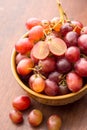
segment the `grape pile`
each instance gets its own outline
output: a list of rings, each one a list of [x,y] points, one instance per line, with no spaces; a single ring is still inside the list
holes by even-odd
[[[84,85],[86,82],[85,80],[87,76],[87,26],[82,26],[84,25],[80,22],[75,20],[69,20],[61,5],[59,1],[57,1],[60,14],[60,17],[55,17],[51,20],[40,20],[37,18],[30,18],[27,20],[25,25],[28,31],[24,36],[24,37],[20,38],[15,45],[15,49],[17,53],[16,58],[16,66],[17,72],[22,81],[31,89],[36,92],[39,93],[45,94],[49,96],[63,95],[66,94],[79,91]]]

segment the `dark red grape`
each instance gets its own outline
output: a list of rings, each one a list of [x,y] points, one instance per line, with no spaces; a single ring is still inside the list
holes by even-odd
[[[76,32],[72,31],[69,32],[65,35],[64,40],[69,48],[70,45],[71,46],[77,46],[78,40],[78,34]]]
[[[50,80],[55,82],[58,83],[59,83],[60,79],[61,81],[62,74],[61,74],[58,72],[56,71],[54,71],[50,73],[48,77],[49,80],[50,78]]]
[[[58,72],[64,74],[64,73],[68,73],[72,68],[72,64],[65,58],[61,58],[63,59],[59,59],[56,64],[57,64],[57,68]]]
[[[39,61],[39,67],[40,65],[42,69],[40,70],[43,72],[48,73],[54,71],[56,67],[56,63],[55,58],[51,57],[47,57],[47,58]]]
[[[68,32],[73,30],[73,28],[70,23],[64,23],[61,27],[60,31],[62,36],[65,36]]]
[[[50,96],[54,96],[58,94],[59,90],[57,83],[48,79],[46,79],[45,83],[46,85],[44,90],[45,94],[49,95]]]
[[[68,85],[61,85],[63,84],[59,85],[59,93],[60,95],[64,95],[70,93],[70,91],[68,87],[66,86]]]

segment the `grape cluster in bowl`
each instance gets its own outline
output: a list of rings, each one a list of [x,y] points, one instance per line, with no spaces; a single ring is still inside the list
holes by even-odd
[[[26,23],[26,27],[28,31],[24,36],[19,39],[15,45],[15,51],[12,57],[12,64],[15,69],[15,73],[17,77],[16,79],[20,80],[21,84],[25,90],[33,93],[33,95],[36,94],[35,98],[41,96],[41,98],[45,97],[45,103],[43,104],[51,104],[52,99],[56,99],[56,102],[52,104],[58,105],[55,103],[58,103],[56,97],[60,99],[60,103],[58,104],[65,104],[63,100],[63,103],[61,101],[61,97],[68,99],[71,94],[71,99],[66,104],[69,102],[73,102],[72,95],[74,98],[74,94],[80,95],[78,94],[82,91],[82,95],[75,97],[74,100],[76,100],[85,94],[87,89],[85,90],[86,79],[87,75],[87,26],[83,26],[82,22],[76,21],[72,21],[68,19],[66,15],[62,9],[60,5],[60,3],[58,3],[60,12],[62,12],[60,18],[59,17],[55,17],[51,20],[40,20],[37,18],[29,18]],[[48,101],[50,97],[51,100],[50,103],[46,102],[46,97]],[[43,102],[42,99],[41,102]]]

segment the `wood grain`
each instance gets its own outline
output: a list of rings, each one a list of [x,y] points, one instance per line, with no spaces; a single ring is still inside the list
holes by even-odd
[[[64,106],[56,107],[46,106],[32,100],[32,105],[30,109],[23,113],[24,115],[24,123],[19,125],[17,125],[13,124],[9,118],[9,113],[12,108],[13,110],[12,104],[11,104],[13,99],[17,96],[23,94],[27,94],[17,83],[12,74],[10,65],[11,57],[12,50],[16,41],[26,32],[25,24],[26,20],[30,17],[36,17],[42,19],[50,19],[54,17],[54,16],[58,16],[59,14],[57,7],[56,0],[9,0],[11,1],[5,0],[0,0],[0,130],[47,130],[46,123],[47,120],[50,115],[56,113],[60,115],[63,121],[62,128],[61,130],[87,130],[87,95],[86,95],[81,99],[75,103]],[[87,0],[81,1],[83,0],[61,0],[63,6],[68,15],[71,19],[80,20],[85,26],[87,23]],[[30,126],[27,120],[27,116],[31,109],[33,109],[34,108],[38,108],[43,112],[44,116],[44,120],[42,124],[38,128],[34,128]]]

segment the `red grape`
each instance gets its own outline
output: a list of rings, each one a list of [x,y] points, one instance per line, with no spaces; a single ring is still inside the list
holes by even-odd
[[[62,125],[62,121],[59,115],[55,114],[54,114],[50,116],[47,121],[47,126],[48,130],[60,130]]]
[[[60,81],[62,76],[59,72],[55,71],[54,71],[50,73],[48,77],[49,80],[50,78],[50,80],[55,82],[58,83],[60,82],[58,81]]]
[[[44,91],[45,93],[46,94],[50,96],[54,96],[58,95],[59,89],[57,83],[48,79],[47,78],[45,82],[46,84]]]
[[[52,57],[47,57],[46,59],[40,60],[38,64],[39,64],[40,67],[41,65],[41,71],[47,73],[54,71],[56,67],[56,62],[54,58]]]
[[[72,68],[72,64],[65,58],[62,58],[58,60],[56,64],[57,64],[57,68],[58,72],[64,74],[64,73],[68,73]]]
[[[33,74],[29,79],[29,87],[34,91],[39,93],[43,91],[45,87],[45,80],[38,74]]]
[[[71,72],[67,74],[66,78],[66,82],[68,87],[70,91],[75,92],[79,91],[82,87],[83,85],[83,81],[82,76],[81,78],[78,74],[74,72]]]
[[[82,52],[87,55],[87,34],[85,34],[81,35],[78,39],[78,45]]]
[[[31,101],[29,97],[30,96],[25,95],[21,95],[21,96],[16,97],[13,101],[12,103],[13,107],[20,111],[25,110],[30,107]]]
[[[26,25],[25,23],[27,29],[31,29],[33,27],[41,24],[41,21],[37,18],[30,18],[26,21]]]
[[[34,67],[34,62],[30,59],[32,58],[25,58],[23,59],[19,62],[17,66],[17,70],[18,74],[19,74],[23,76],[29,74],[31,72],[33,67]]]
[[[67,85],[65,85],[61,84],[60,86],[59,84],[59,93],[60,95],[64,95],[70,93],[69,88],[68,89]]]
[[[31,27],[33,28],[29,30],[29,39],[35,42],[40,41],[38,40],[43,39],[44,35],[43,27],[39,25],[37,26]]]
[[[80,49],[79,48],[75,46],[72,46],[68,48],[65,54],[65,56],[68,60],[69,62],[74,63],[78,60],[79,60],[80,56]]]
[[[86,77],[87,75],[87,59],[85,58],[81,58],[75,63],[74,68],[76,73],[82,77]]]
[[[40,125],[42,123],[43,119],[43,115],[41,111],[37,109],[32,109],[34,110],[31,110],[28,116],[28,121],[31,125],[35,127]]]
[[[16,124],[24,122],[23,121],[23,115],[20,111],[16,110],[11,110],[9,114],[9,116],[13,123],[17,123]]]
[[[78,44],[78,34],[76,32],[72,31],[69,32],[65,35],[64,40],[69,48],[70,45],[71,46],[77,46]]]
[[[71,24],[69,23],[64,23],[61,27],[60,31],[63,37],[64,36],[68,33],[68,32],[73,30],[73,28]]]
[[[15,45],[15,47],[16,51],[22,54],[25,54],[29,52],[32,48],[34,44],[34,43],[27,38],[23,38],[19,39]]]

